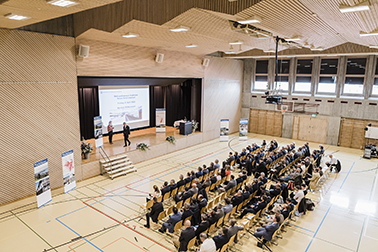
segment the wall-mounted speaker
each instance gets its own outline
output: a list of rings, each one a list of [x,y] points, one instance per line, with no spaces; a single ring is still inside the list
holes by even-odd
[[[206,58],[205,57],[202,61],[202,65],[206,67],[209,65],[210,59]]]
[[[160,63],[162,63],[164,58],[164,54],[158,53],[157,53],[155,57],[155,62]]]
[[[89,56],[89,52],[90,46],[80,45],[79,44],[79,49],[78,56],[80,57],[87,58]]]

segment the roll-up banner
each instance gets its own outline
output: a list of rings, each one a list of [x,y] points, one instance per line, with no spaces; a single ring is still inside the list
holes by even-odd
[[[240,119],[239,128],[239,140],[242,141],[246,141],[248,137],[248,119],[246,118],[242,119]]]
[[[220,122],[220,140],[221,142],[226,141],[226,142],[228,141],[229,129],[229,119],[221,119]]]
[[[94,117],[94,128],[95,144],[96,148],[103,146],[103,129],[102,116],[96,116],[98,117]]]
[[[37,200],[38,208],[46,204],[52,200],[50,182],[49,177],[48,164],[48,160],[47,158],[45,159],[35,163],[34,164],[35,183]]]
[[[166,109],[162,108],[157,108],[156,111],[156,133],[159,133],[166,132]]]
[[[65,193],[66,193],[75,188],[76,188],[75,171],[73,150],[71,150],[66,152],[62,153],[62,157],[63,175],[64,189]]]

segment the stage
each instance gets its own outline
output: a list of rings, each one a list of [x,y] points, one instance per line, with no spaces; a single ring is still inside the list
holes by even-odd
[[[166,133],[156,133],[156,128],[154,127],[132,131],[129,138],[131,142],[131,146],[124,147],[124,139],[122,133],[113,134],[113,144],[110,144],[106,135],[103,139],[103,148],[109,157],[126,153],[132,162],[136,163],[140,162],[175,151],[204,142],[203,133],[198,131],[186,136],[179,134],[179,129],[172,127],[166,127]],[[94,147],[89,159],[82,159],[82,163],[83,179],[95,176],[100,174],[99,160],[102,159],[99,149],[95,149],[95,138],[86,140],[88,142]],[[136,149],[136,145],[140,143],[146,143],[149,147],[148,151],[143,151]],[[174,145],[165,140],[169,136],[174,136],[176,140]]]

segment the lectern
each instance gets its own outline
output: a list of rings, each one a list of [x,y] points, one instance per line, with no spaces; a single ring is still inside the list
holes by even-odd
[[[192,122],[188,121],[186,122],[180,122],[179,133],[179,134],[184,135],[188,135],[192,133]]]

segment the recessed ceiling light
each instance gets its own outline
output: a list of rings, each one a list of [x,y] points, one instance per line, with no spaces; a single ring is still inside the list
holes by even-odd
[[[253,16],[244,20],[237,21],[238,23],[243,24],[259,23],[262,21],[261,18],[257,17],[258,16]]]
[[[236,54],[236,52],[232,51],[227,51],[223,53],[227,54]]]
[[[301,37],[297,36],[296,37],[284,39],[287,41],[297,41],[301,40]]]
[[[361,11],[370,10],[370,6],[369,1],[365,1],[365,2],[360,3],[353,6],[347,5],[340,5],[339,8],[340,12],[344,13],[351,12],[356,12]]]
[[[264,50],[265,53],[275,53],[275,50],[273,49],[267,49],[269,50]]]
[[[31,18],[26,16],[20,15],[10,13],[5,15],[4,16],[4,17],[12,20],[16,20],[18,21],[30,19]]]
[[[315,13],[311,13],[312,16],[316,17],[319,16]]]
[[[175,32],[183,32],[188,31],[191,29],[189,27],[181,26],[171,29],[170,30],[170,31]]]
[[[139,37],[139,34],[133,33],[127,32],[129,33],[127,33],[123,35],[122,36],[122,37],[127,38],[132,38]]]
[[[378,45],[369,45],[369,48],[376,49],[378,49]]]
[[[360,33],[360,37],[369,36],[374,36],[378,35],[378,30],[377,29],[373,31],[368,33],[364,32],[361,31]]]
[[[229,42],[230,45],[240,45],[244,43],[241,41],[235,41],[233,42]]]
[[[337,57],[339,55],[335,54],[331,54],[327,55],[327,57]]]
[[[69,7],[79,4],[79,2],[72,0],[47,0],[47,3],[53,5],[61,7]]]
[[[185,46],[188,48],[193,48],[198,47],[198,45],[192,44],[188,45]]]
[[[318,48],[312,48],[309,50],[314,51],[322,51],[325,49],[321,47],[316,47]]]

